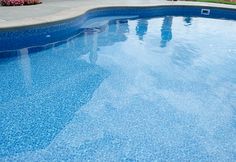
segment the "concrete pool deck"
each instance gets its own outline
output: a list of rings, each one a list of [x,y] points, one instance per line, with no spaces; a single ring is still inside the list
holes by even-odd
[[[106,7],[125,6],[133,7],[134,6],[161,6],[166,5],[192,6],[213,7],[233,9],[236,9],[236,6],[232,5],[218,4],[212,3],[190,2],[186,2],[180,1],[176,2],[172,1],[156,0],[121,0],[117,1],[113,0],[70,0],[65,1],[61,0],[42,0],[43,2],[42,4],[30,6],[5,7],[1,6],[0,9],[0,29],[2,30],[6,29],[13,28],[43,24],[60,21],[67,19],[73,18],[83,14],[87,11],[96,8]]]

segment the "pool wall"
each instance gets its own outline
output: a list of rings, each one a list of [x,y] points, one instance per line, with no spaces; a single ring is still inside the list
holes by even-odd
[[[232,9],[227,9],[211,7],[189,6],[157,6],[155,7],[113,7],[99,8],[93,9],[88,11],[84,14],[75,18],[57,22],[44,24],[33,26],[29,26],[0,30],[0,57],[9,57],[9,50],[12,56],[12,51],[19,49],[31,47],[47,45],[48,44],[58,42],[59,45],[64,42],[68,39],[78,34],[82,30],[81,26],[85,21],[93,18],[109,16],[136,16],[140,18],[162,17],[165,16],[179,16],[202,17],[210,18],[225,19],[236,20],[236,10]],[[208,14],[203,14],[203,10],[208,10],[211,12]],[[35,50],[40,50],[46,47],[40,47]],[[49,44],[46,48],[50,48]]]

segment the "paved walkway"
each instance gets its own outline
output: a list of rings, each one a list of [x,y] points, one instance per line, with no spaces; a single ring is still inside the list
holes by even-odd
[[[210,3],[186,2],[172,2],[164,0],[42,0],[43,2],[42,4],[30,6],[5,7],[1,6],[0,9],[0,29],[4,29],[8,28],[25,26],[45,23],[62,20],[74,17],[82,14],[88,10],[94,8],[98,7],[117,6],[140,6],[173,5],[188,5],[211,6],[231,8],[236,9],[236,6],[227,5]]]
[[[0,9],[0,22],[7,21],[17,20],[21,19],[39,17],[50,15],[60,12],[64,10],[76,7],[84,7],[93,5],[95,6],[103,4],[104,5],[111,5],[128,4],[126,5],[135,4],[151,4],[166,1],[164,0],[42,0],[44,4],[29,6],[8,7],[5,7],[1,6]]]

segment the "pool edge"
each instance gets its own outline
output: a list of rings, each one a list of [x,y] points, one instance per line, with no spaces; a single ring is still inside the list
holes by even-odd
[[[0,23],[0,31],[8,31],[14,29],[18,29],[31,27],[36,26],[40,26],[53,24],[76,18],[85,14],[91,11],[99,9],[112,8],[142,8],[154,7],[173,6],[171,7],[177,6],[182,7],[180,6],[193,7],[203,7],[218,8],[223,9],[236,10],[236,6],[232,5],[220,4],[213,3],[197,2],[189,2],[181,1],[173,2],[175,1],[171,2],[158,2],[154,4],[133,4],[129,5],[125,4],[125,5],[120,4],[112,5],[96,5],[83,7],[76,7],[69,9],[64,10],[55,14],[52,14],[47,16],[32,18],[10,21],[5,21],[4,23]]]

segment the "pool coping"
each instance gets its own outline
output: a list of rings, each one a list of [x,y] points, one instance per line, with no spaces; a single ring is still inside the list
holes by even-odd
[[[89,6],[87,6],[75,7],[58,12],[54,14],[49,15],[40,17],[29,18],[18,20],[8,21],[4,21],[4,23],[0,23],[0,31],[4,31],[12,29],[23,28],[35,26],[39,26],[44,25],[56,23],[67,20],[73,19],[80,16],[85,14],[91,10],[93,10],[102,8],[106,8],[125,7],[123,8],[130,7],[128,8],[133,7],[137,8],[140,7],[144,8],[149,7],[154,7],[173,6],[198,7],[202,7],[228,9],[236,10],[236,5],[219,4],[215,3],[196,2],[176,1],[169,1],[165,2],[158,2],[150,4],[139,3],[137,4],[118,4],[120,3],[104,5],[105,4],[96,4]]]

